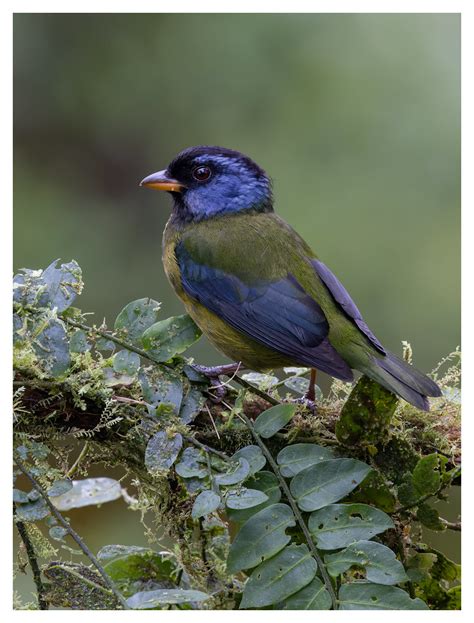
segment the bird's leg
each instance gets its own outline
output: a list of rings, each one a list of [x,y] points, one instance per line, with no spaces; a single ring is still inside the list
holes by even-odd
[[[232,376],[232,375],[237,373],[240,369],[244,369],[240,361],[237,363],[227,364],[219,366],[207,367],[209,366],[195,365],[192,366],[195,370],[208,378],[211,386],[215,393],[215,402],[220,402],[225,395],[225,388],[219,378],[222,375]]]
[[[295,403],[296,402],[303,405],[310,410],[313,415],[317,414],[316,413],[315,392],[316,373],[316,369],[312,368],[311,370],[309,386],[307,391],[305,395],[301,398],[296,399]]]
[[[315,401],[315,391],[316,377],[317,371],[314,367],[311,370],[309,385],[308,389],[305,395],[305,399],[314,403]]]

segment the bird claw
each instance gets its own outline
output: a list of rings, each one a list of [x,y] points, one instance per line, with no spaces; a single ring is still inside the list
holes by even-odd
[[[241,366],[240,362],[233,364],[227,364],[219,366],[211,366],[211,367],[199,365],[192,365],[192,368],[197,372],[207,377],[209,381],[210,388],[213,392],[210,396],[211,401],[217,404],[221,402],[226,394],[226,389],[225,384],[221,382],[220,377],[222,375],[232,376],[233,374],[237,373]]]

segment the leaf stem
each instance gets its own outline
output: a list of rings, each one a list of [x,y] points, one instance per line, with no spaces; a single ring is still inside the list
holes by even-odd
[[[27,469],[17,451],[14,449],[13,454],[15,462],[19,469],[28,479],[34,488],[41,496],[53,515],[73,539],[80,548],[84,554],[92,563],[96,568],[107,586],[115,596],[121,605],[123,609],[130,609],[126,601],[112,580],[107,574],[102,566],[96,557],[80,537],[73,529],[54,505],[47,494],[37,480]]]
[[[258,433],[256,431],[252,422],[243,412],[237,415],[242,419],[247,426],[275,474],[278,479],[279,483],[285,494],[292,509],[296,519],[303,533],[311,554],[316,561],[325,585],[331,599],[333,610],[337,609],[337,600],[333,585],[325,567],[324,563],[314,543],[311,535],[298,506],[292,495],[287,483],[281,474],[279,468],[272,455]]]

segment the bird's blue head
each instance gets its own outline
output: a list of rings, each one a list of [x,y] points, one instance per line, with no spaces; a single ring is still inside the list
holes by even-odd
[[[220,147],[208,146],[199,146],[186,149],[178,154],[165,170],[153,174],[143,179],[140,185],[170,192],[174,201],[174,215],[176,219],[186,222],[198,221],[220,215],[252,210],[262,212],[273,211],[271,182],[265,171],[248,157],[236,151]]]

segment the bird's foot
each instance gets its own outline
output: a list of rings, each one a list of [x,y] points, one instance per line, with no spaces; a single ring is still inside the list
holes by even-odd
[[[192,368],[209,379],[209,383],[212,390],[211,400],[216,403],[220,403],[226,395],[226,387],[225,383],[222,383],[219,377],[222,375],[231,376],[236,373],[242,368],[242,364],[240,363],[227,364],[219,366],[211,366],[211,367],[199,365],[193,365]]]

